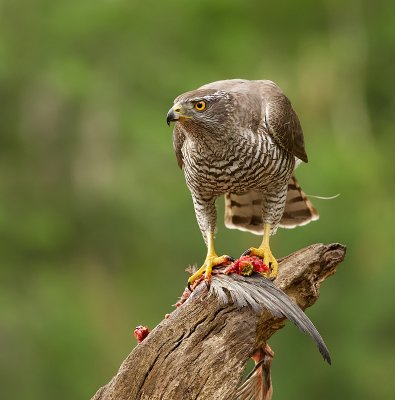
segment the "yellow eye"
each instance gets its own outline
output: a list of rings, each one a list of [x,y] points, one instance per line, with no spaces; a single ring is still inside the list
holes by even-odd
[[[203,101],[200,101],[196,102],[194,106],[197,111],[203,111],[206,107],[206,103]]]

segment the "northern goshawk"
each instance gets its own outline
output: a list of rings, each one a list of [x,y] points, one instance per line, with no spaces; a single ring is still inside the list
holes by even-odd
[[[204,273],[205,279],[210,280],[213,266],[222,264],[228,260],[228,256],[217,256],[214,247],[214,233],[216,225],[215,199],[225,194],[225,225],[229,228],[235,228],[263,235],[263,241],[258,248],[251,247],[248,253],[261,257],[270,268],[269,278],[276,278],[278,265],[270,250],[269,235],[275,233],[279,226],[291,228],[318,219],[318,213],[301,189],[293,175],[294,169],[301,161],[307,162],[302,129],[299,120],[288,99],[276,84],[268,80],[252,81],[236,79],[214,82],[178,96],[167,115],[167,122],[176,121],[173,134],[173,142],[178,162],[184,173],[187,185],[191,193],[198,223],[208,250],[204,265],[188,279],[190,285]]]

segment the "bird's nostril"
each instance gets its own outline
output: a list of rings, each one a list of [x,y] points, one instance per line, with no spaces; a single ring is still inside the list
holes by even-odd
[[[180,108],[176,108],[175,107],[174,112],[179,113],[180,113],[181,109]]]

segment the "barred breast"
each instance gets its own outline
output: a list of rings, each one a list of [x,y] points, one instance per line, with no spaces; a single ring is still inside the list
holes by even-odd
[[[223,143],[211,143],[186,140],[182,149],[184,162],[184,173],[188,187],[194,193],[204,197],[221,195],[229,192],[241,193],[251,190],[263,190],[269,185],[275,183],[284,186],[291,176],[295,163],[295,157],[276,145],[268,135],[251,135],[251,137],[240,135],[231,142]]]

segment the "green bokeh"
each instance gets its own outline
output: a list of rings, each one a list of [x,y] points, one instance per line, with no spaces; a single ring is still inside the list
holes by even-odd
[[[291,98],[303,124],[310,163],[299,168],[297,176],[307,194],[342,196],[333,201],[314,201],[321,214],[320,221],[296,230],[282,231],[273,239],[273,251],[278,257],[314,242],[341,242],[348,246],[347,259],[324,285],[319,302],[308,313],[326,340],[332,354],[333,366],[324,365],[314,345],[290,324],[269,341],[276,354],[273,366],[275,399],[393,399],[392,376],[395,369],[394,269],[394,117],[395,7],[391,2],[284,0],[273,2],[230,0],[172,1],[94,0],[2,0],[0,10],[0,399],[87,399],[114,375],[121,362],[135,344],[131,331],[138,324],[155,326],[171,308],[185,285],[187,264],[203,262],[205,250],[194,216],[191,200],[173,153],[170,129],[165,124],[166,113],[177,95],[211,81],[235,77],[275,80]],[[219,217],[218,250],[236,255],[260,240],[249,234],[225,229]]]

